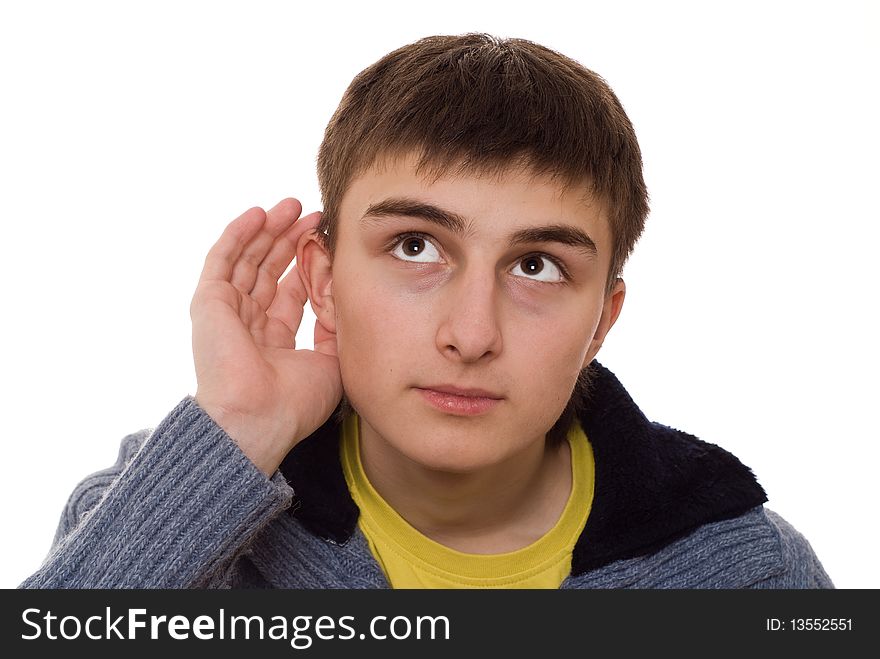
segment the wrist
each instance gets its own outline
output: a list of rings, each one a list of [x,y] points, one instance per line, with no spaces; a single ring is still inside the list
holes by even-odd
[[[252,463],[270,479],[293,446],[296,434],[292,423],[279,423],[277,417],[267,416],[257,417],[200,399],[198,393],[194,398],[199,407],[225,432]]]

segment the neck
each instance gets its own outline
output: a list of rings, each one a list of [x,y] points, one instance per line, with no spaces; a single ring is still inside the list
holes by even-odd
[[[463,552],[487,554],[515,551],[532,543],[548,532],[558,520],[571,492],[571,462],[568,442],[549,449],[543,439],[529,443],[526,449],[498,463],[466,472],[451,472],[430,469],[416,463],[395,449],[361,419],[360,432],[360,451],[364,470],[374,489],[413,527],[436,542]]]

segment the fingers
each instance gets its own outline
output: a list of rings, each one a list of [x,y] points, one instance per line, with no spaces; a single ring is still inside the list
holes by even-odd
[[[321,212],[316,212],[300,218],[285,232],[278,237],[267,255],[258,267],[256,281],[249,295],[260,305],[263,310],[267,310],[275,297],[279,279],[295,257],[298,242],[303,234],[314,229],[320,220]]]
[[[280,202],[267,213],[258,207],[248,210],[227,226],[220,238],[207,255],[198,290],[202,290],[207,281],[232,283],[236,290],[250,297],[259,307],[261,313],[273,308],[270,316],[278,319],[295,335],[302,317],[303,307],[309,299],[295,267],[279,286],[278,280],[295,258],[297,245],[303,234],[316,228],[322,213],[316,212],[297,219],[302,209],[299,200],[288,198]],[[272,336],[269,343],[273,345],[281,343],[281,336]]]
[[[309,300],[305,287],[295,264],[277,287],[277,290],[270,306],[267,311],[267,316],[271,319],[276,319],[286,325],[295,335],[301,322],[305,305]]]
[[[302,210],[300,202],[292,198],[282,200],[266,213],[267,219],[260,231],[247,243],[233,267],[231,282],[238,290],[245,294],[249,294],[256,281],[258,268],[275,242],[276,238],[289,228],[294,221],[298,218]]]
[[[275,318],[270,318],[265,327],[261,330],[262,334],[262,340],[261,345],[274,348],[293,349],[296,347],[295,342],[295,333],[284,323],[280,320]]]
[[[217,279],[228,281],[232,275],[234,265],[242,254],[246,246],[262,227],[266,219],[266,213],[260,208],[251,208],[228,225],[221,236],[209,251],[204,264],[200,279],[204,281]]]

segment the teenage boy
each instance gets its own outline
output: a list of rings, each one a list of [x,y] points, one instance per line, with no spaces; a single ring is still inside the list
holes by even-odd
[[[230,224],[208,254],[191,306],[197,393],[181,402],[156,428],[125,437],[117,464],[78,485],[65,510],[52,552],[25,587],[540,588],[808,588],[833,586],[806,539],[764,505],[766,495],[749,470],[723,449],[646,419],[613,374],[593,360],[625,302],[622,267],[642,230],[648,208],[637,137],[618,99],[600,77],[558,53],[528,41],[468,35],[426,38],[390,53],[355,77],[327,128],[317,164],[325,211],[302,216],[299,202],[288,198],[267,212],[252,208]],[[307,301],[316,315],[314,350],[295,349],[294,340]]]

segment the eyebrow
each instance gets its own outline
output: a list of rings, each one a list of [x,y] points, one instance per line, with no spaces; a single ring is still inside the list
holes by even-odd
[[[432,223],[458,235],[463,235],[473,230],[473,223],[457,213],[407,197],[392,197],[370,205],[361,219],[361,224],[366,225],[380,224],[383,219],[394,217],[413,217]],[[558,243],[577,248],[593,258],[599,254],[595,243],[585,231],[572,225],[555,223],[550,225],[521,229],[512,233],[509,238],[510,245],[514,246],[529,243]]]

